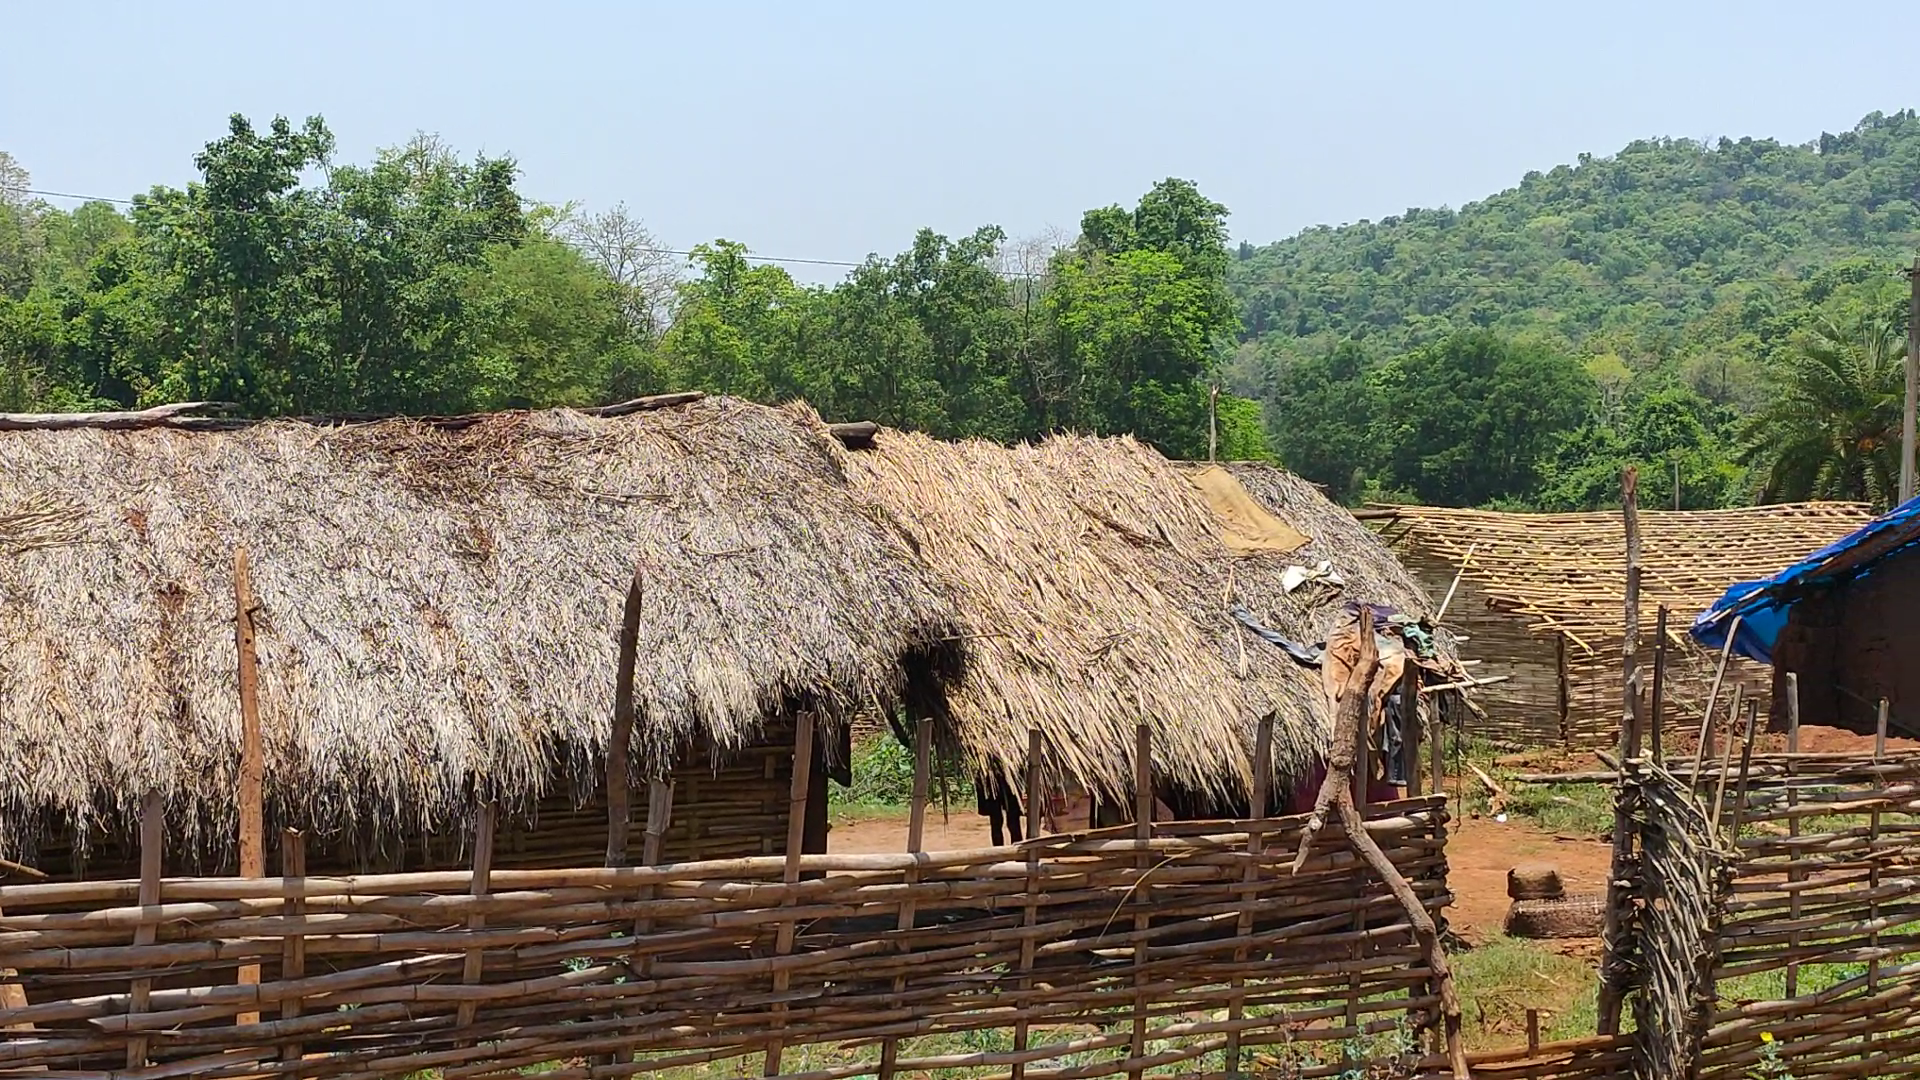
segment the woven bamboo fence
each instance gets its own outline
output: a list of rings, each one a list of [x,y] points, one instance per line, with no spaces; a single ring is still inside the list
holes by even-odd
[[[1061,1077],[1221,1070],[1224,1052],[1279,1053],[1406,1028],[1408,1012],[1434,1006],[1420,952],[1393,897],[1334,839],[1323,840],[1301,874],[1287,873],[1301,819],[1124,826],[983,850],[891,855],[791,855],[624,868],[434,872],[358,877],[192,878],[0,886],[0,964],[29,1003],[0,1010],[0,1075],[161,1077],[196,1076],[392,1077],[432,1068],[455,1078],[556,1062],[555,1078],[618,1076],[757,1054],[767,1075],[833,1077],[957,1067],[995,1076]],[[1369,828],[1432,911],[1445,903],[1445,801],[1432,797],[1372,807]],[[1013,1049],[916,1057],[903,1039],[1012,1029]],[[856,1063],[793,1073],[794,1048],[818,1044],[874,1050]],[[258,985],[239,984],[241,966],[258,965]],[[1296,1075],[1336,1075],[1338,1061]]]
[[[1910,1076],[1920,1071],[1920,754],[1836,755],[1750,753],[1756,708],[1750,707],[1740,756],[1727,744],[1721,761],[1685,784],[1655,762],[1631,760],[1622,779],[1618,810],[1633,823],[1637,844],[1625,864],[1630,885],[1617,899],[1620,930],[1603,965],[1632,997],[1636,1023],[1633,1063],[1635,1076],[1727,1079],[1790,1076],[1797,1080]]]

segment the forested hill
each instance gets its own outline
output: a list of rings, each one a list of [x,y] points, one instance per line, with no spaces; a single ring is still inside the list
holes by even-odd
[[[1684,139],[1638,140],[1611,157],[1581,156],[1580,163],[1527,174],[1518,186],[1460,209],[1416,209],[1376,222],[1313,229],[1262,248],[1242,244],[1229,279],[1243,306],[1244,337],[1276,343],[1330,343],[1350,336],[1386,353],[1467,328],[1540,332],[1588,352],[1676,352],[1726,339],[1751,295],[1772,293],[1838,261],[1864,255],[1910,260],[1920,240],[1920,121],[1911,110],[1888,115],[1873,113],[1847,132],[1795,147],[1769,139],[1723,139],[1711,146]]]
[[[1920,118],[1911,110],[1871,114],[1850,130],[1798,146],[1758,138],[1636,141],[1616,154],[1527,174],[1516,187],[1458,209],[1413,210],[1375,222],[1316,228],[1263,248],[1241,243],[1228,275],[1243,316],[1239,345],[1226,371],[1232,389],[1263,400],[1273,447],[1285,463],[1348,497],[1573,509],[1607,504],[1627,463],[1658,477],[1642,496],[1669,501],[1676,466],[1688,507],[1810,496],[1890,498],[1908,295],[1900,272],[1920,251]]]

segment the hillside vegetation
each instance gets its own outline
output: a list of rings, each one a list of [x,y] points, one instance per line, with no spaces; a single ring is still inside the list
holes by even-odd
[[[1639,140],[1613,155],[1528,174],[1516,187],[1459,209],[1414,210],[1376,222],[1313,229],[1263,248],[1241,245],[1228,276],[1244,315],[1239,347],[1227,370],[1232,387],[1264,401],[1282,459],[1348,496],[1394,494],[1439,501],[1573,507],[1603,503],[1627,460],[1664,477],[1646,497],[1670,500],[1673,465],[1681,466],[1683,504],[1708,506],[1760,496],[1827,494],[1882,498],[1885,355],[1865,355],[1904,335],[1908,287],[1899,272],[1920,250],[1920,124],[1912,110],[1868,116],[1851,130],[1796,147],[1768,139]],[[1773,451],[1791,443],[1801,458],[1781,464]],[[1846,442],[1861,460],[1832,460]]]
[[[0,151],[0,411],[130,407],[183,398],[229,402],[244,415],[441,412],[590,403],[691,387],[773,401],[806,398],[832,419],[864,418],[950,437],[1026,440],[1061,430],[1135,434],[1175,457],[1278,458],[1339,496],[1558,509],[1606,505],[1626,464],[1642,466],[1645,501],[1694,507],[1809,496],[1892,499],[1908,289],[1900,271],[1920,248],[1920,122],[1912,111],[1870,115],[1851,130],[1796,147],[1765,139],[1653,140],[1536,174],[1479,203],[1306,232],[1268,247],[1228,247],[1227,210],[1186,180],[1165,179],[1128,206],[1088,209],[1072,238],[1016,242],[992,224],[955,238],[923,229],[895,256],[871,255],[831,285],[807,285],[730,239],[669,252],[622,206],[591,213],[525,199],[512,158],[462,158],[431,135],[347,164],[321,118],[256,126],[238,115],[194,157],[199,182],[76,205],[53,205],[21,164]]]

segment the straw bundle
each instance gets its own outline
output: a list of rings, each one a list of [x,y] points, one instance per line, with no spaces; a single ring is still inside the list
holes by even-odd
[[[169,800],[173,843],[192,849],[231,838],[239,733],[233,628],[232,549],[252,554],[269,812],[281,822],[442,832],[461,827],[481,796],[520,810],[570,782],[590,791],[607,733],[622,599],[637,560],[646,583],[637,676],[636,770],[657,776],[698,731],[720,756],[751,742],[768,718],[804,706],[832,720],[858,707],[937,694],[937,674],[953,665],[955,617],[901,533],[853,495],[825,440],[788,412],[715,398],[615,420],[558,412],[500,414],[450,426],[399,420],[337,428],[276,421],[232,431],[78,430],[0,435],[0,855],[38,831],[42,813],[123,831],[147,789]]]

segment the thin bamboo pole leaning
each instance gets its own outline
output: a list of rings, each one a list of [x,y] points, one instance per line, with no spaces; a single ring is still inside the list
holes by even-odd
[[[790,889],[799,882],[805,835],[805,821],[815,734],[815,716],[809,711],[801,711],[797,718],[793,772],[786,848],[782,882]],[[796,924],[794,917],[789,914],[778,923],[772,990],[775,1000],[773,1007],[775,1036],[769,1041],[765,1054],[765,1076],[780,1075],[788,1006],[782,998],[791,987],[791,967],[777,962],[791,954],[795,944]],[[782,901],[782,908],[791,908],[795,902],[791,893]]]
[[[1478,546],[1477,542],[1470,545],[1462,558],[1442,603],[1436,613],[1434,620],[1436,626],[1443,622],[1467,568],[1471,563]]]
[[[241,744],[237,802],[239,825],[239,873],[242,878],[257,879],[265,876],[264,799],[264,757],[258,699],[258,672],[254,618],[255,605],[251,587],[247,549],[238,546],[233,553],[233,577],[238,690],[241,721]],[[237,984],[258,986],[262,974],[259,963],[239,965]],[[240,1023],[258,1023],[259,1014],[241,1014]]]
[[[1692,775],[1698,776],[1709,747],[1712,734],[1713,715],[1743,616],[1736,615],[1730,624],[1710,691],[1704,708],[1696,745]]]
[[[922,718],[915,725],[913,753],[914,769],[906,850],[909,855],[918,855],[923,851],[926,808],[930,793],[932,720]],[[898,1038],[890,1036],[883,1041],[879,1075],[880,1080],[892,1080],[896,1074],[898,1053]],[[903,933],[914,928],[916,917],[916,905],[910,897],[901,901],[896,928]],[[906,974],[894,977],[893,991],[896,996],[903,995],[906,989]],[[919,881],[918,869],[910,866],[904,873],[909,890]],[[1023,941],[1023,953],[1029,946]]]

